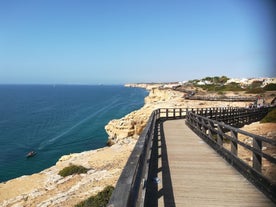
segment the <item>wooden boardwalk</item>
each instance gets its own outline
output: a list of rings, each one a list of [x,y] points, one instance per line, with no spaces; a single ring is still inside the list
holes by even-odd
[[[150,169],[149,176],[153,178],[148,184],[149,189],[146,194],[146,198],[145,202],[146,206],[189,206],[194,206],[198,207],[203,206],[227,206],[231,207],[238,206],[258,207],[275,206],[271,201],[240,174],[192,131],[185,125],[185,120],[169,120],[161,123],[158,132],[158,139],[153,145],[152,160],[150,164]]]

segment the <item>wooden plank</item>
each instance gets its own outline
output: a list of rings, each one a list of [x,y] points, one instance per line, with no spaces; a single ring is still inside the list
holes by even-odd
[[[171,120],[164,122],[164,134],[168,159],[169,171],[173,189],[174,199],[173,203],[177,206],[260,206],[264,207],[269,206],[275,206],[265,195],[258,190],[232,167],[212,149],[206,144],[186,126],[184,120]],[[158,202],[158,206],[167,206],[163,203],[169,203],[169,201]]]

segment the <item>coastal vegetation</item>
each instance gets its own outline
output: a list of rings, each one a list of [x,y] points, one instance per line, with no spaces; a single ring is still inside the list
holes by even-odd
[[[260,122],[263,123],[276,123],[276,108],[275,108],[271,110]]]
[[[80,174],[85,173],[89,170],[88,169],[82,166],[75,165],[71,165],[69,166],[64,168],[60,171],[59,172],[58,174],[63,177],[64,177],[74,174]]]
[[[106,146],[110,147],[111,146],[115,144],[115,142],[109,139],[108,140],[106,144]]]
[[[246,92],[247,93],[253,93],[257,94],[259,93],[263,93],[267,91],[275,91],[276,89],[276,84],[272,83],[269,84],[263,87],[262,88],[259,82],[253,82],[252,84],[247,87]]]
[[[231,82],[233,83],[230,83],[226,85],[211,84],[205,85],[196,85],[197,87],[201,87],[201,88],[210,92],[211,91],[217,92],[220,93],[227,91],[245,91],[245,89],[244,89],[237,83]]]
[[[276,84],[272,83],[267,85],[264,87],[265,92],[266,91],[275,91],[276,89]]]
[[[112,186],[107,186],[100,192],[97,194],[98,195],[92,196],[76,205],[74,206],[77,207],[103,207],[107,205],[110,198],[114,189],[114,187]]]
[[[248,85],[246,89],[246,93],[251,93],[256,94],[265,92],[264,88],[260,87],[262,86],[262,82],[260,81],[255,81],[253,82],[249,85]]]
[[[244,84],[240,82],[231,81],[231,79],[225,76],[215,76],[213,77],[206,77],[202,79],[197,79],[189,81],[187,84],[192,85],[195,87],[200,88],[209,92],[213,92],[222,93],[228,91],[232,91],[236,92],[243,91],[247,93],[252,93],[254,94],[263,93],[267,91],[272,91],[276,90],[276,84],[274,83],[269,83],[265,85],[263,85],[263,81],[259,80],[255,80],[248,84]]]

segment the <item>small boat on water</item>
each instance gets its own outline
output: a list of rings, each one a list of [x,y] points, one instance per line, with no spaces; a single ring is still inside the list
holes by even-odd
[[[36,155],[36,152],[35,151],[31,151],[25,156],[28,158],[32,157]]]

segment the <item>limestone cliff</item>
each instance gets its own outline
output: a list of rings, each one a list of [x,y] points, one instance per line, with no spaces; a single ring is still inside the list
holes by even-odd
[[[182,92],[171,89],[166,89],[160,88],[161,84],[126,84],[126,86],[131,87],[138,87],[145,88],[150,91],[148,96],[145,99],[145,105],[140,109],[131,113],[120,119],[116,119],[112,120],[106,125],[105,129],[109,137],[108,141],[111,145],[123,139],[131,137],[137,139],[139,135],[143,130],[152,111],[159,108],[192,108],[213,107],[244,106],[248,103],[242,102],[232,102],[214,101],[210,102],[206,101],[194,100],[193,101],[184,99],[184,93]]]
[[[140,134],[144,128],[151,113],[154,110],[161,107],[174,107],[178,105],[177,103],[182,100],[183,93],[175,91],[170,90],[166,90],[155,88],[151,88],[149,95],[145,99],[145,105],[140,109],[132,112],[124,117],[120,119],[115,119],[110,121],[105,127],[105,129],[109,137],[108,142],[109,144],[113,144],[125,138],[131,137],[137,139]],[[147,84],[139,85],[135,84],[136,87],[142,87],[149,88]]]

